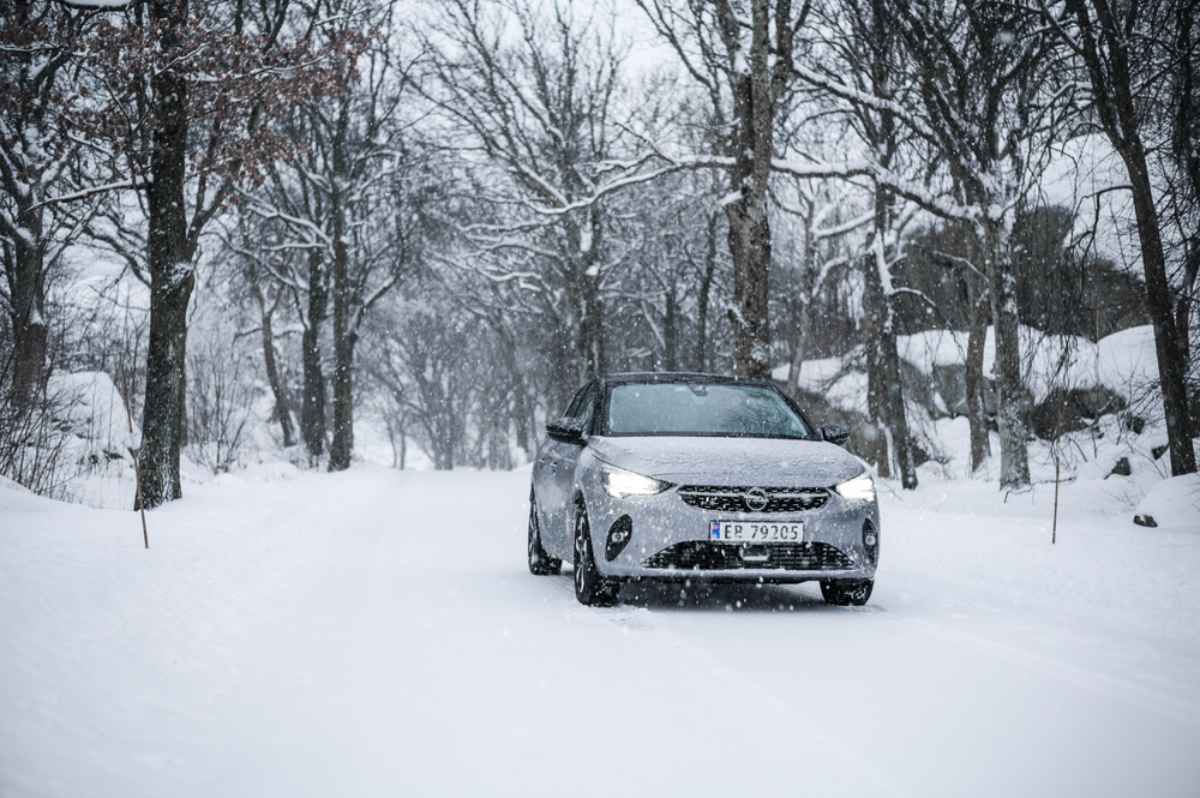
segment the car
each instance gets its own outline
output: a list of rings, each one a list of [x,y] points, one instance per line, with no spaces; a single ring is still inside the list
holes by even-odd
[[[775,583],[819,582],[824,601],[837,605],[864,605],[872,593],[880,550],[880,519],[873,477],[863,462],[843,448],[849,432],[842,426],[815,427],[796,404],[770,380],[687,373],[623,373],[595,379],[578,390],[560,418],[546,424],[547,439],[539,449],[532,470],[527,541],[528,568],[535,575],[559,574],[564,560],[573,562],[575,595],[581,604],[605,606],[617,602],[622,584],[631,580],[700,580]]]

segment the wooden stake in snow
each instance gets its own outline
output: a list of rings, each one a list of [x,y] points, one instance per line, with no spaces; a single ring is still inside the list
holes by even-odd
[[[1055,485],[1053,511],[1052,530],[1052,545],[1056,544],[1057,517],[1059,497],[1060,481],[1060,463],[1057,442],[1052,448],[1055,465]]]
[[[135,478],[136,490],[136,496],[135,501],[139,511],[143,533],[144,547],[147,551],[149,548],[148,533],[145,508],[141,493],[141,480]],[[138,456],[135,450],[131,447],[129,451],[134,462],[135,470],[135,476],[138,472],[139,466]],[[130,422],[131,431],[132,433],[132,425]]]
[[[141,523],[143,533],[144,549],[149,550],[148,532],[144,502],[142,500],[142,485],[141,481],[138,477],[140,465],[138,451],[132,446],[128,447],[135,469],[135,505],[140,513]],[[131,415],[127,407],[126,412],[127,420],[131,436],[133,435],[133,428]]]

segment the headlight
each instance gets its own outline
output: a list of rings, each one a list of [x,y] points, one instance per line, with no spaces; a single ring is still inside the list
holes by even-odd
[[[873,481],[868,471],[860,475],[837,485],[836,490],[842,497],[850,501],[861,502],[871,502],[875,500],[876,494]]]
[[[648,496],[660,493],[671,487],[671,483],[623,470],[612,468],[606,468],[603,472],[603,480],[605,488],[610,496],[621,498],[631,496]]]

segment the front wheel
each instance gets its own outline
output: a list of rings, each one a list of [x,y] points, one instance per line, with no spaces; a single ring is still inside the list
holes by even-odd
[[[873,588],[873,580],[852,581],[838,580],[821,580],[820,585],[822,596],[827,604],[842,606],[863,606],[869,601]]]
[[[616,603],[620,587],[619,581],[603,577],[596,568],[587,515],[583,507],[579,507],[577,511],[574,535],[574,582],[576,597],[580,603],[589,606],[611,606]]]
[[[561,567],[561,560],[550,556],[544,549],[540,540],[540,526],[534,497],[531,491],[530,502],[530,511],[527,536],[527,561],[530,572],[535,575],[554,575],[560,573]]]

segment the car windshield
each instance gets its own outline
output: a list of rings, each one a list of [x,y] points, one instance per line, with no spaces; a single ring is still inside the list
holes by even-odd
[[[608,403],[606,430],[608,435],[662,435],[733,436],[804,439],[811,437],[810,428],[778,392],[767,386],[726,383],[685,383],[617,384],[611,390]]]

